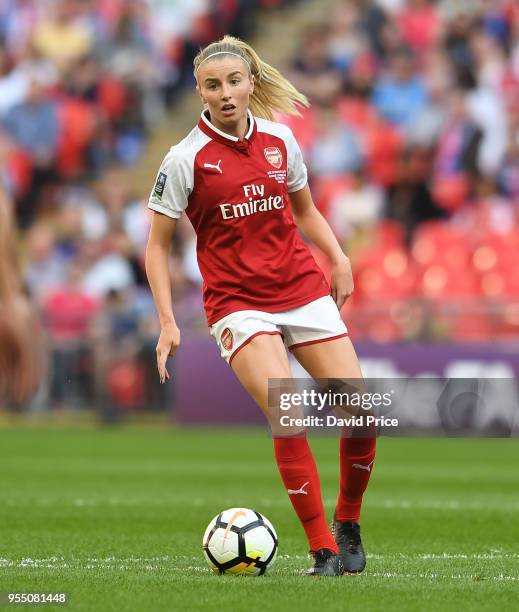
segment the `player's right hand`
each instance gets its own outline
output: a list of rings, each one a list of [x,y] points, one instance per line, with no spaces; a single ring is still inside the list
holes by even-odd
[[[178,327],[172,325],[162,327],[156,349],[157,359],[157,366],[161,384],[170,378],[169,374],[166,367],[167,356],[173,356],[180,344],[180,331]]]

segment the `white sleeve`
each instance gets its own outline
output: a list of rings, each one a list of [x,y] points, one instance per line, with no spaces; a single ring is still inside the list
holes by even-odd
[[[307,183],[307,169],[303,159],[301,150],[291,130],[289,128],[286,142],[287,152],[288,182],[287,184],[289,193],[301,190]]]
[[[182,157],[174,146],[166,156],[161,165],[153,188],[149,198],[148,207],[151,209],[175,219],[179,219],[187,207],[188,203],[188,198],[193,188],[193,170],[187,167],[189,162]]]

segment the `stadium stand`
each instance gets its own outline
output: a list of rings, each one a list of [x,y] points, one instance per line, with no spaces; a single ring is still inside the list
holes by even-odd
[[[100,388],[107,398],[129,410],[139,404],[143,387],[153,387],[154,374],[150,369],[158,327],[143,270],[143,254],[149,219],[144,200],[151,185],[138,185],[131,178],[150,156],[163,155],[168,134],[161,134],[161,145],[149,154],[148,143],[160,132],[165,117],[179,123],[180,102],[192,85],[192,60],[199,47],[227,31],[245,37],[254,36],[256,11],[268,12],[274,22],[280,6],[287,5],[300,29],[289,65],[280,66],[313,103],[300,117],[279,117],[292,128],[303,150],[317,207],[325,214],[354,264],[357,290],[342,311],[354,338],[384,342],[413,339],[462,341],[516,338],[519,327],[519,278],[516,265],[519,234],[519,4],[513,0],[461,2],[418,0],[357,0],[328,3],[321,20],[305,25],[307,3],[277,0],[231,0],[178,2],[109,0],[0,0],[0,176],[16,207],[28,290],[40,310],[52,352],[53,382],[40,398],[42,405],[61,402],[64,375],[77,381],[77,404],[88,402],[89,389]],[[205,330],[192,231],[183,221],[173,244],[173,269],[176,313],[184,329]],[[160,388],[151,392],[160,406]],[[325,272],[327,263],[315,253]]]

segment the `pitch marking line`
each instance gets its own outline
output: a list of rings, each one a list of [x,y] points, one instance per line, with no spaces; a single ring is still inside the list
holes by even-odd
[[[486,511],[515,512],[519,511],[519,503],[506,501],[484,501],[436,500],[425,500],[421,501],[401,499],[373,499],[369,501],[369,506],[375,508],[383,508],[407,510],[442,510],[465,511]],[[121,499],[115,497],[103,498],[48,499],[15,500],[11,499],[3,500],[6,507],[23,507],[30,506],[47,507],[55,505],[64,506],[72,506],[76,508],[86,508],[112,506],[133,507],[141,504],[142,500]],[[202,507],[210,502],[201,498],[190,499],[175,496],[171,499],[191,507]],[[281,507],[286,505],[286,499],[281,495],[275,499],[264,499],[261,503],[266,507]],[[336,502],[336,498],[324,499],[325,506],[332,507]],[[147,499],[146,504],[163,506],[163,502],[155,503]],[[232,506],[235,500],[229,499],[222,503]]]
[[[50,568],[54,569],[81,568],[93,569],[98,568],[129,569],[133,566],[143,566],[147,569],[157,569],[173,563],[178,566],[179,561],[198,562],[199,556],[171,555],[152,557],[123,557],[119,558],[112,556],[101,558],[96,557],[78,558],[74,557],[70,558],[59,557],[10,559],[6,558],[0,558],[0,568]],[[407,561],[474,560],[508,560],[519,559],[519,553],[505,553],[498,551],[487,553],[457,554],[441,553],[443,554],[427,553],[411,555],[403,554],[394,555],[374,554],[368,554],[367,558],[371,560],[392,562],[405,560]],[[371,576],[390,577],[394,576],[411,577],[415,574],[402,574],[390,572],[370,573]],[[308,560],[308,555],[278,555],[278,559],[291,560]],[[488,578],[498,580],[519,580],[519,576],[506,576],[501,574]],[[416,574],[419,577],[426,577],[443,576],[440,574]],[[472,576],[459,574],[458,578],[469,578]],[[175,567],[170,569],[181,571],[186,568]]]

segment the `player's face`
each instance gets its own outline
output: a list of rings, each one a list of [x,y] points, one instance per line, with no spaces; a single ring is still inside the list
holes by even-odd
[[[253,77],[249,76],[248,69],[244,61],[237,57],[223,55],[217,58],[211,59],[201,65],[197,75],[198,81],[197,89],[203,102],[208,106],[212,122],[215,126],[223,131],[240,136],[245,132],[247,123],[247,110],[249,103],[249,98],[254,89]]]

